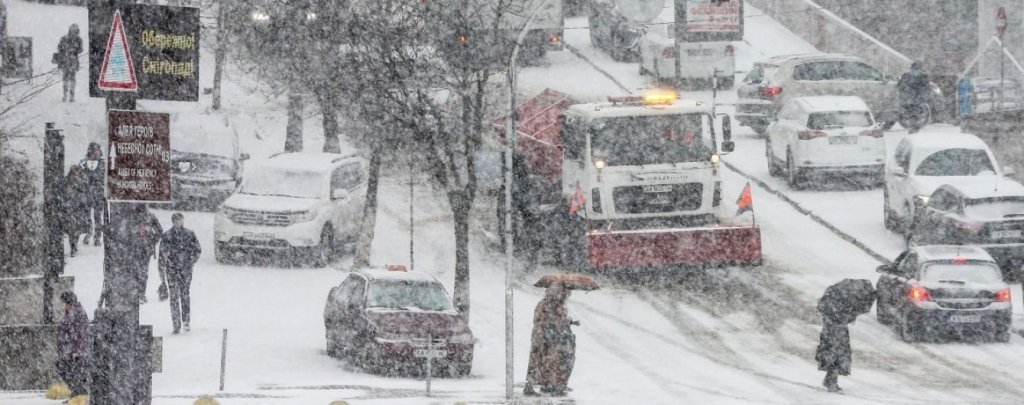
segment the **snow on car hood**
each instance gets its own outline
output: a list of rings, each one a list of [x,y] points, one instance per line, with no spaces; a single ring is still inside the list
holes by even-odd
[[[274,196],[259,195],[235,193],[224,202],[224,207],[241,210],[260,211],[283,212],[306,211],[311,209],[317,204],[318,200],[314,199]]]
[[[429,311],[375,308],[370,308],[366,310],[368,320],[380,331],[388,333],[424,335],[430,331],[439,335],[448,335],[468,331],[468,327],[455,311],[445,311],[441,312]]]
[[[943,185],[950,184],[966,183],[989,180],[994,182],[999,179],[994,175],[981,175],[979,176],[915,176],[913,179],[915,191],[917,189],[917,194],[929,196],[939,187]]]

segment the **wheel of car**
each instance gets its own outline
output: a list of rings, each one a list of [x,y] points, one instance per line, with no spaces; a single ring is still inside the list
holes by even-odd
[[[894,320],[888,308],[888,304],[885,304],[883,300],[879,299],[877,302],[876,311],[876,318],[879,324],[886,325],[891,325]]]
[[[765,144],[766,146],[766,158],[768,167],[769,175],[772,177],[777,177],[781,175],[783,170],[777,163],[773,151],[770,139],[768,139]]]
[[[325,333],[326,345],[326,354],[331,357],[338,358],[342,353],[339,346],[334,332],[332,327],[328,326]]]
[[[230,264],[234,262],[234,252],[230,250],[221,243],[216,243],[214,250],[215,254],[215,258],[218,263],[226,264]]]
[[[803,188],[802,174],[796,164],[791,151],[787,151],[786,166],[787,164],[787,182],[792,189],[799,190]]]
[[[1008,343],[1010,340],[1010,327],[1009,323],[1004,325],[999,325],[994,333],[993,340],[997,342],[1004,343]]]
[[[333,233],[328,225],[327,225],[321,233],[320,239],[320,243],[314,250],[313,265],[316,267],[325,267],[331,262],[334,256],[334,240]]]
[[[899,231],[899,223],[896,217],[896,215],[890,207],[890,201],[887,190],[883,190],[883,219],[885,227],[890,230],[895,231]]]
[[[910,325],[910,322],[905,315],[904,315],[899,323],[899,330],[901,339],[905,342],[910,343],[919,341],[921,337],[917,329],[912,325]]]
[[[767,130],[768,124],[759,122],[757,123],[751,123],[750,128],[754,131],[756,135],[763,137],[767,135]]]

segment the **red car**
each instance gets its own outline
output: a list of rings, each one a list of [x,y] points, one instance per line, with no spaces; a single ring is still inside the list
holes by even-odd
[[[388,269],[365,269],[353,272],[339,285],[330,290],[324,311],[327,353],[334,357],[346,357],[358,363],[366,370],[389,374],[399,372],[422,371],[428,353],[435,356],[432,365],[433,369],[451,376],[464,376],[469,374],[472,364],[475,339],[468,325],[455,309],[443,285],[434,277],[426,273],[406,270],[401,266],[389,266]]]

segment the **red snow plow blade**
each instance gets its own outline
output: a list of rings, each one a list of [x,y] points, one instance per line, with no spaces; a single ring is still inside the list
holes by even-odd
[[[678,265],[693,266],[755,265],[761,264],[761,240],[759,227],[729,227],[706,227],[687,229],[682,228],[621,231],[590,231],[587,236],[589,247],[588,257],[591,268],[620,267],[649,267]]]

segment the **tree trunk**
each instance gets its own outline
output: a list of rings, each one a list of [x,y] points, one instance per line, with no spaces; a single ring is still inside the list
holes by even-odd
[[[212,109],[216,111],[221,109],[221,85],[224,65],[227,49],[227,29],[226,25],[227,17],[226,0],[220,0],[218,3],[216,47],[215,52],[215,66],[212,101]]]
[[[377,199],[381,161],[379,141],[373,141],[373,146],[372,155],[369,162],[367,192],[365,198],[365,204],[352,268],[356,269],[369,266],[369,262],[376,221]]]
[[[450,192],[449,199],[454,219],[455,247],[455,279],[453,291],[453,302],[456,309],[468,323],[469,318],[470,304],[469,238],[469,225],[470,203],[466,191]]]
[[[295,88],[291,88],[288,101],[288,118],[286,132],[286,138],[284,148],[285,152],[299,152],[303,150],[303,116],[303,102],[301,94],[298,94]]]
[[[322,115],[324,136],[323,152],[328,153],[340,153],[340,132],[334,95],[330,93],[330,89],[318,88],[316,92]]]

